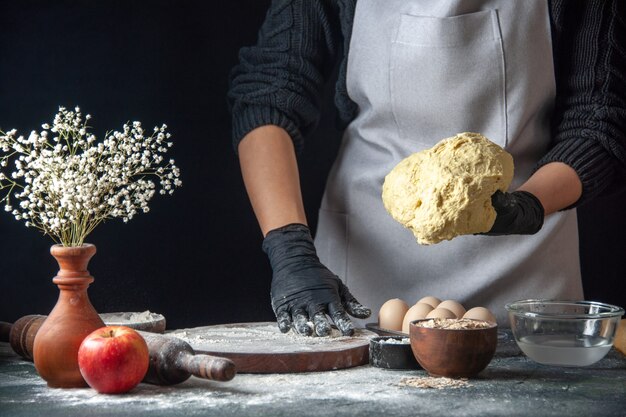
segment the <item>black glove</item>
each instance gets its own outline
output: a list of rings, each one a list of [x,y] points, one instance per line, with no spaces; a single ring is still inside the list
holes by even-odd
[[[523,191],[517,191],[510,193],[506,192],[496,191],[491,198],[493,206],[497,214],[495,221],[490,231],[484,234],[489,235],[532,234],[537,233],[542,227],[544,220],[544,209],[538,198],[529,192]]]
[[[279,328],[283,333],[289,331],[292,325],[298,333],[309,336],[314,332],[319,336],[327,336],[332,329],[326,315],[328,314],[343,335],[353,335],[354,327],[347,313],[358,318],[366,318],[370,316],[371,310],[363,306],[355,299],[341,280],[320,262],[308,227],[301,224],[291,224],[271,231],[266,235],[262,246],[270,261],[273,271],[271,290],[272,307],[276,315]],[[314,329],[308,325],[309,319],[313,322]]]

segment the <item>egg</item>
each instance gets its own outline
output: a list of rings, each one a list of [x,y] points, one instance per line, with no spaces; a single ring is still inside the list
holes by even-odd
[[[426,315],[431,312],[434,308],[430,305],[425,303],[417,303],[410,308],[406,313],[402,325],[402,332],[408,334],[409,332],[409,325],[411,321],[422,319],[426,318]]]
[[[380,328],[397,331],[402,331],[402,323],[405,315],[409,308],[406,302],[400,299],[396,298],[387,301],[382,305],[379,311],[378,323]]]
[[[432,309],[436,308],[441,301],[441,300],[433,296],[427,296],[422,298],[415,304],[423,303],[431,305],[434,308]]]
[[[463,316],[466,312],[465,308],[458,302],[454,300],[445,300],[440,303],[437,307],[438,308],[445,308],[451,311],[455,314],[456,318],[462,318]]]
[[[462,317],[465,318],[479,320],[496,323],[496,317],[487,308],[481,307],[474,307],[466,312]]]
[[[440,308],[438,307],[434,309],[425,317],[430,319],[433,318],[444,318],[455,319],[456,315],[451,311],[445,308]]]

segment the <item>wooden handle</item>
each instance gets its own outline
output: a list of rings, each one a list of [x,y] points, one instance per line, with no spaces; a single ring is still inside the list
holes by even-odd
[[[144,382],[162,385],[170,385],[182,382],[192,375],[202,378],[218,381],[229,381],[235,376],[235,364],[230,359],[207,355],[196,355],[193,349],[187,342],[175,337],[138,331],[147,343],[150,353],[150,367],[145,377]]]
[[[229,381],[233,379],[236,373],[236,368],[234,362],[229,359],[215,356],[200,354],[196,355],[189,352],[185,352],[179,356],[178,366],[197,377],[217,381]]]
[[[0,321],[0,342],[9,342],[9,336],[12,325],[11,323],[5,322]]]
[[[9,342],[13,350],[19,355],[26,359],[33,360],[34,339],[37,332],[46,318],[46,316],[40,315],[27,315],[17,320],[11,327],[9,335]]]

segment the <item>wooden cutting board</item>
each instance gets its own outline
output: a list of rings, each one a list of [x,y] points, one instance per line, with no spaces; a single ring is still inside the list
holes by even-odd
[[[347,368],[369,363],[369,339],[377,334],[364,329],[357,329],[353,337],[342,336],[335,328],[329,337],[304,337],[291,332],[284,334],[279,331],[275,322],[258,322],[256,323],[240,323],[209,326],[171,331],[166,334],[178,337],[190,344],[196,352],[229,358],[235,363],[238,373],[287,373],[324,371]]]
[[[614,344],[615,348],[623,354],[626,355],[626,319],[622,319],[618,325],[615,337]]]

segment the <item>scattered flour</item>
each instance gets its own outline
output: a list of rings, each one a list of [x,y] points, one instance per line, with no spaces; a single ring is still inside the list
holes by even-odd
[[[388,372],[372,372],[370,367],[360,367],[347,370],[298,374],[237,375],[232,381],[226,382],[207,381],[193,377],[179,385],[171,386],[159,386],[142,383],[127,394],[115,395],[100,394],[91,389],[53,389],[46,387],[43,381],[30,392],[32,402],[62,403],[64,407],[81,409],[91,406],[106,409],[120,410],[127,406],[129,410],[143,409],[148,410],[171,410],[178,415],[182,410],[205,409],[244,409],[257,406],[271,406],[277,403],[299,405],[305,397],[308,403],[324,402],[336,400],[365,403],[384,401],[390,402],[399,396],[406,395],[398,386],[390,383],[400,373]]]

